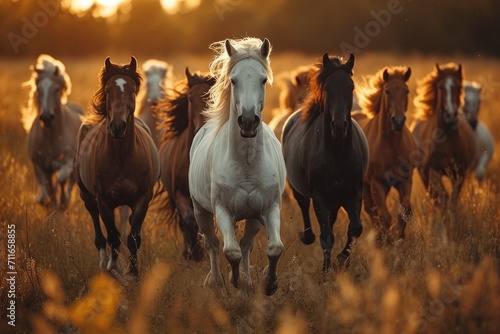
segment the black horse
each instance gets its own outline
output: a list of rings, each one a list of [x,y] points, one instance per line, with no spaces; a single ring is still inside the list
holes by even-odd
[[[337,257],[340,265],[345,265],[349,255],[352,242],[362,234],[361,216],[363,177],[368,165],[368,144],[361,128],[351,117],[351,113],[354,84],[352,78],[352,71],[354,64],[354,54],[350,55],[349,59],[344,64],[339,57],[329,57],[326,52],[322,59],[311,70],[309,77],[310,86],[308,95],[301,109],[292,114],[285,124],[282,141],[288,180],[293,190],[293,194],[301,209],[304,222],[304,230],[301,236],[302,243],[309,244],[314,242],[315,236],[311,228],[309,213],[310,198],[312,198],[315,212],[321,229],[320,241],[324,252],[323,270],[327,270],[330,266],[331,251],[334,245],[333,226],[341,206],[347,211],[350,221],[348,229],[348,238],[345,248]]]

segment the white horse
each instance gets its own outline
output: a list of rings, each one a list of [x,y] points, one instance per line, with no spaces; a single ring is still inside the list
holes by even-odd
[[[495,149],[493,136],[484,122],[478,120],[479,109],[480,111],[482,85],[476,82],[466,81],[464,85],[465,94],[464,101],[463,111],[466,118],[474,130],[475,134],[475,139],[477,147],[476,152],[476,156],[474,164],[475,168],[475,174],[478,180],[483,180],[486,168],[492,157]]]
[[[172,84],[172,65],[160,60],[150,59],[143,64],[142,69],[145,76],[146,82],[138,97],[138,101],[137,116],[144,121],[149,128],[152,136],[157,148],[160,146],[163,132],[158,129],[158,124],[162,121],[158,119],[154,110],[159,101],[165,97],[165,93],[167,89],[171,88]]]
[[[83,108],[73,103],[68,103],[67,99],[71,92],[71,81],[62,62],[46,54],[41,54],[32,68],[31,80],[23,84],[31,87],[27,109],[23,109],[22,116],[22,123],[28,134],[28,154],[34,167],[39,189],[38,203],[47,206],[53,206],[57,204],[57,184],[60,189],[59,207],[64,208],[68,205],[73,187],[75,182],[72,176],[75,135],[81,124],[84,113]]]
[[[204,112],[208,120],[195,137],[190,151],[189,188],[193,202],[195,215],[198,225],[205,236],[211,265],[211,269],[205,280],[205,285],[223,289],[223,279],[220,272],[219,253],[219,240],[215,232],[213,221],[213,214],[224,242],[223,251],[231,266],[230,280],[236,288],[240,282],[248,291],[252,285],[249,269],[249,258],[254,238],[260,229],[261,224],[265,227],[269,241],[267,249],[269,264],[265,269],[265,293],[270,296],[277,291],[277,279],[276,272],[278,260],[283,250],[283,244],[280,237],[280,216],[281,198],[285,184],[285,166],[280,144],[273,132],[262,120],[262,112],[265,100],[265,82],[272,83],[273,76],[269,61],[271,47],[268,39],[245,38],[239,40],[215,42],[211,47],[218,54],[209,67],[217,83],[209,91],[208,109]],[[235,231],[235,222],[246,219],[245,231],[239,246],[236,240]]]

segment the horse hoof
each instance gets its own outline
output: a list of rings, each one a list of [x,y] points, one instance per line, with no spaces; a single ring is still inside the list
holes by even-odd
[[[303,244],[308,245],[312,244],[315,240],[315,236],[313,232],[312,231],[308,231],[306,232],[301,232],[300,234],[300,238]]]

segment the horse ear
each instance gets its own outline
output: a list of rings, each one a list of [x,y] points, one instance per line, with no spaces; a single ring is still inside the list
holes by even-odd
[[[226,50],[230,58],[234,53],[236,53],[237,52],[235,48],[232,45],[229,40],[230,39],[226,39],[225,44]]]
[[[411,75],[411,69],[412,68],[408,67],[406,72],[404,76],[405,82],[408,81]]]
[[[188,67],[186,65],[185,73],[186,76],[189,84],[190,79],[191,81],[192,75],[190,72]]]
[[[105,60],[105,69],[108,70],[110,69],[112,65],[110,61],[110,57],[108,56]]]
[[[129,66],[130,71],[135,72],[136,72],[137,68],[137,61],[135,57],[133,56],[131,56],[131,60]]]
[[[58,66],[55,66],[55,69],[53,74],[56,76],[59,75],[60,71]]]
[[[354,64],[355,57],[353,53],[350,53],[349,59],[347,60],[346,65],[350,67],[352,71]]]
[[[389,79],[389,74],[387,68],[385,68],[383,74],[383,78],[384,82],[387,82]]]
[[[326,66],[330,65],[330,59],[328,53],[329,52],[325,52],[322,59],[323,65],[323,67],[328,67]]]
[[[266,38],[265,38],[262,44],[260,51],[261,55],[263,58],[267,58],[269,56],[270,50],[270,43],[268,39]]]
[[[462,76],[463,72],[462,74],[462,67],[461,63],[458,64],[458,68],[457,72]]]
[[[438,73],[442,72],[441,71],[439,67],[439,65],[437,62],[435,65],[436,72]]]

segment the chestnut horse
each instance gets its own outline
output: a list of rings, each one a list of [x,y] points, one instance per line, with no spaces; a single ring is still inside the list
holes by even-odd
[[[352,79],[352,71],[354,64],[354,54],[350,55],[349,59],[344,64],[339,57],[330,57],[325,53],[322,60],[318,62],[310,73],[309,82],[309,93],[301,108],[289,117],[283,129],[283,152],[286,164],[287,178],[302,212],[304,229],[301,239],[304,244],[314,243],[315,236],[312,230],[309,214],[310,199],[312,198],[314,208],[321,230],[320,239],[324,257],[323,270],[327,270],[330,266],[331,252],[334,244],[333,225],[336,220],[338,210],[342,207],[346,210],[350,221],[347,242],[343,250],[336,258],[342,267],[349,257],[352,244],[363,232],[360,217],[362,202],[363,176],[368,166],[368,144],[362,129],[351,117],[354,83]]]
[[[80,106],[67,102],[67,98],[71,91],[71,82],[63,63],[47,55],[43,54],[38,57],[32,73],[31,79],[25,84],[31,86],[30,95],[27,108],[23,110],[22,119],[23,125],[28,134],[28,153],[35,170],[35,175],[38,182],[39,192],[37,202],[46,206],[55,206],[57,202],[57,184],[60,188],[59,206],[65,209],[70,199],[71,191],[75,183],[72,173],[75,141],[75,134],[80,126],[85,112]]]
[[[100,86],[93,99],[93,109],[88,122],[82,125],[77,136],[77,148],[74,166],[74,175],[80,189],[80,194],[92,219],[95,231],[95,242],[100,258],[100,268],[110,270],[117,269],[118,249],[121,243],[120,234],[115,224],[114,209],[120,206],[128,206],[132,212],[130,219],[131,230],[126,242],[130,253],[130,274],[138,276],[137,251],[141,244],[141,228],[151,200],[153,196],[153,189],[159,178],[160,170],[159,156],[155,144],[145,126],[136,120],[134,116],[136,95],[139,90],[141,77],[137,70],[137,60],[133,57],[128,65],[120,65],[112,64],[108,56],[100,74]],[[100,226],[99,215],[102,219],[107,231],[107,241],[111,248],[111,257],[107,264],[106,242]]]
[[[425,186],[428,190],[431,197],[434,201],[446,207],[449,197],[442,183],[442,175],[450,178],[453,187],[451,196],[452,204],[456,207],[461,188],[467,173],[473,166],[476,150],[474,132],[463,114],[459,110],[462,100],[462,84],[463,78],[462,65],[451,63],[440,67],[437,63],[432,72],[418,82],[417,95],[413,101],[417,112],[416,117],[418,121],[414,123],[413,132],[417,145],[421,154],[421,160],[418,165],[418,170]]]
[[[365,210],[370,216],[373,223],[379,230],[379,241],[386,239],[391,242],[391,216],[386,205],[386,199],[391,187],[398,189],[400,204],[399,224],[396,228],[397,238],[404,238],[404,232],[407,220],[411,217],[412,211],[410,200],[413,170],[417,162],[414,156],[416,148],[413,136],[405,124],[409,90],[406,83],[411,75],[411,69],[407,67],[387,67],[380,70],[374,75],[367,78],[362,85],[357,87],[359,104],[365,114],[353,114],[353,118],[359,121],[368,140],[370,151],[369,166],[364,178],[363,199]]]
[[[186,79],[177,84],[177,88],[174,95],[159,102],[156,111],[158,115],[165,119],[161,126],[165,131],[159,150],[161,162],[161,181],[168,194],[168,198],[161,206],[166,213],[166,218],[169,222],[173,220],[178,223],[184,238],[184,247],[183,254],[184,258],[197,261],[202,259],[203,251],[198,239],[198,227],[194,216],[193,205],[190,197],[188,181],[189,157],[189,151],[195,134],[204,123],[205,119],[201,112],[207,107],[206,100],[208,90],[215,84],[215,79],[211,75],[191,74],[186,67]]]

